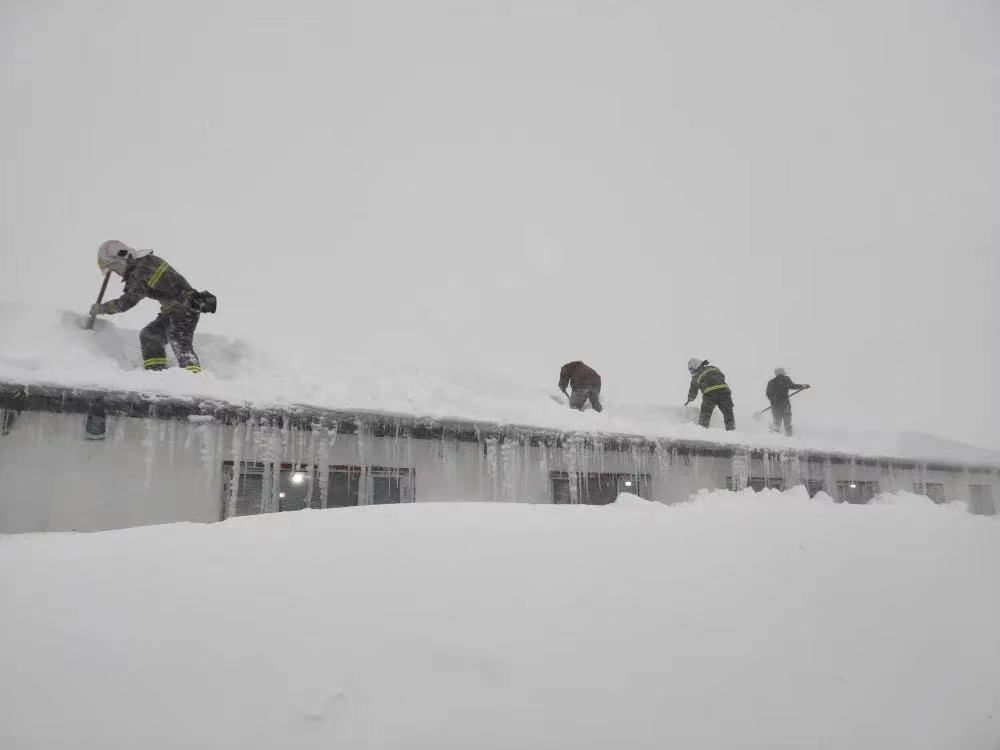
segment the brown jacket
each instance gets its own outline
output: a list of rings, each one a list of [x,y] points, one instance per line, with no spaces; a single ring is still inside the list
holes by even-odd
[[[559,389],[564,392],[569,384],[573,390],[588,388],[601,388],[601,376],[593,369],[580,361],[575,361],[563,365],[560,372]]]

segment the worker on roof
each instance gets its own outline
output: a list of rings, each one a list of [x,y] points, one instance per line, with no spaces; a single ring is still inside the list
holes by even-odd
[[[142,329],[139,334],[144,370],[164,370],[167,365],[165,345],[168,341],[180,366],[192,373],[201,372],[201,367],[193,346],[193,336],[202,312],[215,313],[217,300],[210,292],[198,292],[174,269],[150,250],[136,250],[117,240],[109,240],[101,245],[98,252],[98,266],[104,274],[112,272],[120,275],[125,286],[124,293],[118,299],[93,305],[90,311],[91,315],[111,315],[129,310],[145,297],[161,302],[160,312],[156,319]]]
[[[779,367],[774,369],[775,377],[769,381],[766,387],[766,396],[770,402],[773,420],[772,431],[779,432],[783,423],[785,433],[789,436],[793,435],[791,406],[789,393],[792,389],[796,391],[810,388],[810,384],[796,384],[787,374],[785,368]]]
[[[722,412],[727,432],[735,429],[734,406],[730,389],[726,382],[724,374],[716,367],[711,365],[709,361],[698,358],[691,358],[688,362],[688,369],[691,375],[691,382],[686,405],[691,403],[701,390],[702,400],[699,423],[703,427],[708,428],[714,411],[717,405]]]
[[[570,408],[583,411],[586,403],[589,400],[593,410],[600,413],[603,409],[600,399],[601,383],[601,377],[596,371],[581,361],[572,361],[561,367],[558,387],[568,397]],[[571,386],[572,392],[567,394],[567,385]]]

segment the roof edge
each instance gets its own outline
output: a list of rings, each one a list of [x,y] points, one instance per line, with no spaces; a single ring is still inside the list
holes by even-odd
[[[681,455],[724,457],[747,454],[754,458],[795,456],[805,460],[868,465],[891,465],[896,468],[1000,473],[1000,467],[989,464],[862,454],[801,448],[774,449],[751,445],[675,438],[653,438],[641,435],[560,430],[542,427],[445,417],[419,416],[361,409],[341,410],[298,404],[279,406],[239,405],[215,399],[108,389],[0,382],[0,410],[73,414],[98,414],[180,421],[209,421],[230,425],[253,423],[291,429],[324,429],[344,434],[364,433],[373,437],[410,437],[416,439],[450,439],[472,442],[516,440],[534,445],[562,445],[576,443],[620,451],[645,451],[668,450]]]

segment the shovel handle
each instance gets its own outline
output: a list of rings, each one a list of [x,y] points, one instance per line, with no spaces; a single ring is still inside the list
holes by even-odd
[[[105,276],[100,289],[97,299],[96,304],[101,304],[112,272],[108,271]],[[84,330],[92,330],[96,320],[97,314],[91,314]]]
[[[756,417],[760,417],[769,411],[771,411],[773,407],[769,406],[755,414]],[[803,388],[794,391],[789,394],[789,399],[807,389]]]

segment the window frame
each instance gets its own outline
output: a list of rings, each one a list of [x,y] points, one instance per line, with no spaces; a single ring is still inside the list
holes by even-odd
[[[617,472],[573,472],[558,470],[549,471],[550,497],[552,504],[606,505],[611,503],[623,492],[629,492],[645,499],[650,499],[651,474],[645,473]],[[612,478],[615,486],[614,497],[604,502],[589,502],[591,495],[591,480],[596,479],[601,482],[603,478]],[[557,491],[557,483],[566,482],[566,492]],[[567,499],[561,500],[561,496]]]
[[[756,493],[766,489],[774,489],[780,491],[784,491],[784,477],[766,477],[754,476],[747,479],[747,488],[753,489]],[[727,476],[727,489],[734,492],[741,491],[736,489],[736,476]]]
[[[862,505],[867,504],[876,496],[881,492],[880,484],[878,480],[863,480],[849,479],[847,480],[837,480],[837,494],[835,499],[837,503],[857,504]],[[868,495],[867,498],[863,498],[867,491]],[[858,490],[858,492],[853,492],[850,490]],[[852,488],[851,485],[857,485]]]
[[[416,502],[416,468],[412,466],[398,466],[343,464],[330,464],[326,466],[327,504],[322,504],[322,489],[319,465],[287,462],[239,461],[238,465],[231,460],[223,461],[220,520],[241,516],[309,509],[315,510],[370,505]],[[282,491],[283,477],[298,471],[306,473],[305,503],[296,507],[282,507]],[[347,475],[348,499],[352,499],[351,479],[357,479],[353,492],[355,503],[329,505],[331,481],[335,473]],[[397,480],[399,500],[375,501],[376,479]],[[241,497],[240,486],[246,486],[246,476],[261,476],[259,501],[252,497]],[[257,509],[240,511],[240,506],[253,508],[255,504]],[[229,514],[231,503],[234,513]]]
[[[811,499],[821,492],[826,493],[826,481],[822,479],[806,479],[804,483],[807,493]]]
[[[994,493],[994,488],[992,484],[974,483],[969,483],[969,511],[974,514],[991,516],[997,514],[998,510],[996,504]]]
[[[943,504],[947,502],[944,483],[938,482],[913,481],[913,494],[924,495],[928,497],[937,504]]]

